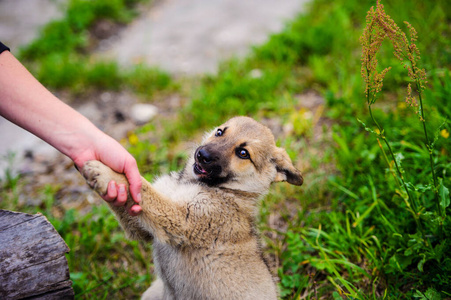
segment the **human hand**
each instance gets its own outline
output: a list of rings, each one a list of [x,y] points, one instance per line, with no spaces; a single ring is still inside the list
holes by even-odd
[[[107,135],[99,131],[98,136],[94,139],[95,143],[87,143],[78,149],[78,151],[74,151],[74,155],[70,156],[76,165],[78,170],[82,170],[85,163],[90,160],[97,160],[103,163],[118,173],[124,173],[129,183],[129,188],[130,194],[136,203],[128,211],[130,215],[135,216],[139,214],[142,210],[139,204],[141,200],[141,189],[142,183],[136,161],[131,154],[116,141]],[[112,180],[108,186],[108,192],[102,197],[106,202],[111,202],[116,206],[124,206],[127,200],[127,188],[125,184],[117,184]]]
[[[125,184],[118,184],[114,181],[110,181],[108,185],[107,193],[102,197],[105,201],[110,202],[115,206],[119,207],[120,206],[124,206],[127,200],[128,195],[126,190],[127,188]],[[131,216],[137,216],[142,210],[142,208],[137,204],[131,206],[128,212]]]
[[[72,159],[79,170],[82,170],[84,163],[90,160],[99,160],[116,172],[125,174],[129,184],[130,193],[136,204],[128,212],[133,215],[140,212],[141,208],[138,204],[142,198],[140,194],[142,183],[136,161],[118,142],[101,131],[85,117],[69,106],[61,101],[34,78],[30,72],[8,51],[3,51],[0,56],[1,71],[0,76],[0,114],[12,122],[36,135]],[[124,194],[125,187],[112,185],[104,199],[108,201],[114,201],[115,205],[124,205],[126,201]]]

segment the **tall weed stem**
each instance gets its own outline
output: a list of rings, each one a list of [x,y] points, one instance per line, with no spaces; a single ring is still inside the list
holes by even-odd
[[[441,207],[440,202],[438,191],[438,182],[437,177],[435,171],[434,165],[433,150],[433,146],[429,139],[427,131],[425,114],[424,113],[422,95],[422,90],[421,85],[418,81],[418,79],[417,78],[416,83],[418,91],[418,96],[420,104],[420,111],[421,117],[420,119],[422,123],[425,137],[425,141],[427,149],[428,149],[431,172],[433,179],[434,187],[433,189],[436,202],[437,210],[438,211],[440,216],[442,217],[443,215]],[[440,227],[442,227],[442,224],[440,224]]]
[[[368,105],[370,116],[373,122],[379,130],[378,137],[383,140],[393,160],[398,177],[401,182],[404,189],[407,195],[408,201],[405,202],[415,221],[419,230],[421,231],[423,237],[426,242],[424,231],[420,220],[418,215],[416,203],[409,190],[405,181],[398,163],[393,152],[389,142],[386,137],[383,129],[379,124],[374,117],[373,112],[372,114],[371,104]],[[390,163],[388,165],[389,169],[391,169]]]

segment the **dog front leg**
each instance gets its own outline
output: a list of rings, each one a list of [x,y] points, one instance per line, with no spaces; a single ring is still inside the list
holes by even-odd
[[[117,173],[99,161],[89,161],[85,163],[82,172],[89,186],[102,196],[106,194],[107,192],[109,182],[113,180],[119,184],[126,184],[128,188],[128,182],[125,176],[122,174]],[[129,193],[126,205],[117,207],[111,203],[107,202],[109,206],[116,216],[122,227],[126,233],[129,239],[137,240],[150,241],[152,240],[152,236],[149,231],[142,228],[141,224],[137,218],[129,215],[127,211],[134,203]]]
[[[142,199],[140,204],[142,208],[142,213],[135,217],[129,215],[127,211],[134,203],[129,193],[125,206],[117,207],[110,203],[108,203],[110,207],[116,215],[127,235],[132,239],[149,240],[153,236],[161,242],[176,245],[180,245],[186,242],[186,231],[189,230],[186,223],[187,208],[174,203],[154,190],[150,184],[143,178],[141,191]],[[99,161],[90,161],[85,164],[82,172],[87,182],[95,191],[101,195],[105,195],[107,192],[108,184],[111,180],[128,185],[128,181],[124,175],[115,172]]]

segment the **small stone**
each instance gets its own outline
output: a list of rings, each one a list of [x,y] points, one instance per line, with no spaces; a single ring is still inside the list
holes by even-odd
[[[155,106],[150,104],[146,104],[138,103],[139,104],[134,104],[131,108],[131,110],[130,115],[133,121],[137,124],[143,124],[149,122],[152,118],[156,116],[158,112],[158,108]]]
[[[249,76],[253,79],[258,79],[262,77],[263,75],[263,74],[262,70],[258,69],[254,69],[250,71]]]
[[[106,103],[110,102],[113,98],[112,93],[108,92],[103,92],[100,96],[100,100],[105,103]]]

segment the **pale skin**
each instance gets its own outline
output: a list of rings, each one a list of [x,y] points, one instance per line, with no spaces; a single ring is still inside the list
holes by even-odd
[[[100,130],[86,118],[56,97],[34,78],[30,72],[8,51],[0,53],[0,115],[37,136],[54,147],[73,161],[78,170],[82,170],[86,161],[97,160],[102,162],[118,173],[124,173],[130,184],[129,191],[136,204],[129,209],[129,215],[138,215],[142,210],[139,204],[141,200],[141,189],[142,183],[136,161],[118,142]],[[104,200],[116,206],[123,206],[127,200],[127,190],[125,184],[117,184],[113,181],[108,184],[107,194],[103,196]]]

